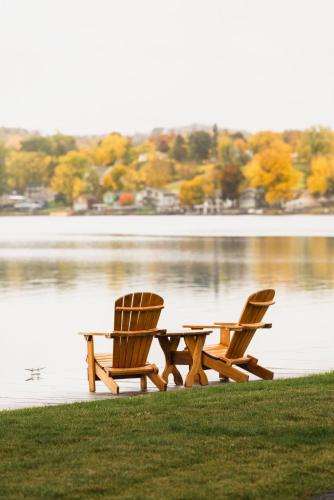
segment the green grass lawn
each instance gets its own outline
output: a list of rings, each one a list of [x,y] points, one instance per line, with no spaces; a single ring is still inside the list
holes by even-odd
[[[248,499],[286,499],[307,498],[334,488],[334,373],[304,378],[244,384],[224,384],[208,387],[86,403],[4,412],[0,413],[0,498],[55,498],[194,499],[215,498]]]

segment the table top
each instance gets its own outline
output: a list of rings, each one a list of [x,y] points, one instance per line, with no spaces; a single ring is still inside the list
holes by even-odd
[[[213,332],[211,331],[213,330],[189,330],[191,331],[186,331],[172,332],[166,331],[166,333],[159,333],[154,336],[158,337],[176,337],[195,336],[207,335]]]

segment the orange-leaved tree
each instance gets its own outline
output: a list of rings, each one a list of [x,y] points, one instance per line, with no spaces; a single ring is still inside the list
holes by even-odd
[[[121,206],[125,206],[132,205],[135,201],[135,197],[133,193],[123,192],[119,197],[118,202]]]

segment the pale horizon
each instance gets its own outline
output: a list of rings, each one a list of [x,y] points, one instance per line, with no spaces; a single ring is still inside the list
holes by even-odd
[[[334,11],[334,4],[329,0],[264,1],[226,0],[141,1],[75,0],[67,1],[17,0],[1,0],[0,5],[0,49],[2,64],[2,77],[0,81],[0,126],[24,128],[49,135],[57,131],[77,135],[103,135],[115,130],[125,134],[147,133],[156,127],[171,129],[196,124],[254,132],[261,130],[303,129],[316,125],[334,127],[334,70],[332,62],[334,53],[334,38],[331,27]]]

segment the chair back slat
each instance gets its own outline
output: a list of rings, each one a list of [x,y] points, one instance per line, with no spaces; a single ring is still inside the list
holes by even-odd
[[[239,325],[246,324],[248,325],[261,322],[268,308],[274,303],[273,300],[276,292],[272,289],[265,289],[257,292],[251,295],[246,302],[239,321]],[[240,358],[244,356],[245,352],[255,333],[256,329],[248,329],[234,332],[234,333],[225,356],[231,359]]]
[[[158,295],[148,292],[138,292],[119,298],[115,304],[115,314],[114,329],[122,334],[114,340],[113,355],[113,367],[118,368],[128,368],[141,366],[145,365],[154,334],[163,306],[163,299]],[[142,332],[135,335],[126,335],[130,332]]]
[[[127,336],[127,342],[125,360],[125,366],[132,366],[131,362],[134,355],[134,351],[138,348],[138,338],[134,337]],[[128,329],[131,331],[137,330],[137,326],[138,318],[141,312],[135,309],[132,309],[129,327]],[[133,296],[131,308],[140,306],[141,301],[142,297],[142,293],[134,293]],[[123,314],[125,312],[123,309]]]

